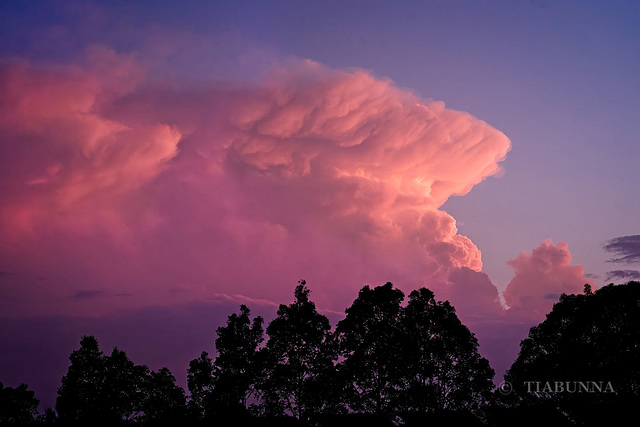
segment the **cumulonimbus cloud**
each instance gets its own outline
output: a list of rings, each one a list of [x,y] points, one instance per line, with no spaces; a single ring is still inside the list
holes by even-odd
[[[143,70],[130,58],[105,49],[93,49],[82,64],[57,68],[33,66],[23,62],[4,63],[0,70],[3,97],[0,112],[0,165],[3,172],[0,194],[0,268],[15,273],[3,278],[7,313],[34,310],[95,312],[125,305],[165,304],[232,293],[253,298],[280,301],[300,277],[318,285],[315,296],[323,308],[340,312],[362,285],[391,281],[408,290],[427,285],[442,299],[450,299],[467,319],[504,315],[497,289],[482,271],[481,252],[470,239],[458,233],[454,217],[440,209],[449,196],[466,194],[473,186],[497,172],[511,145],[506,135],[468,114],[447,109],[442,102],[426,101],[362,70],[336,71],[307,60],[289,64],[260,85],[212,83],[195,87],[177,82],[146,82]],[[573,265],[566,245],[547,242],[509,262],[517,274],[503,293],[512,311],[546,313],[561,292],[580,292],[585,281],[581,267]],[[41,295],[48,303],[32,304]],[[78,298],[79,290],[93,298]]]
[[[352,298],[354,290],[366,283],[391,280],[414,287],[431,282],[445,282],[451,269],[482,270],[481,253],[471,240],[457,233],[455,219],[439,208],[451,195],[463,195],[482,180],[498,172],[511,144],[504,134],[469,114],[448,109],[442,103],[424,100],[362,70],[336,71],[306,60],[283,69],[259,86],[212,84],[194,88],[174,82],[144,82],[144,72],[128,57],[120,57],[107,49],[94,49],[81,66],[42,68],[23,63],[3,64],[0,74],[3,100],[0,116],[2,179],[0,214],[3,258],[20,261],[11,266],[33,271],[37,275],[57,278],[54,286],[71,292],[81,286],[76,281],[94,282],[96,289],[119,288],[103,295],[133,291],[148,295],[147,304],[161,299],[163,290],[181,287],[193,298],[234,286],[240,291],[260,298],[292,283],[279,283],[284,272],[327,284],[325,303],[338,291]]]

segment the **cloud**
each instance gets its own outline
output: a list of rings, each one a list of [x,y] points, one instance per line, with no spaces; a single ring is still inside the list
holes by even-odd
[[[509,283],[503,294],[506,303],[509,307],[509,315],[514,316],[523,316],[534,321],[541,321],[549,311],[562,293],[570,294],[582,292],[586,283],[593,285],[593,281],[586,278],[582,265],[571,265],[572,259],[566,243],[562,241],[556,245],[548,238],[530,253],[522,251],[516,258],[509,261],[508,265],[514,268],[515,276]]]
[[[613,270],[608,272],[605,281],[607,282],[611,280],[640,280],[640,271],[636,270]]]
[[[467,267],[460,268],[451,270],[448,277],[448,284],[441,289],[439,293],[439,298],[449,300],[455,307],[463,323],[472,324],[479,322],[490,320],[495,320],[503,316],[505,310],[500,301],[498,290],[493,284],[487,274],[475,271]]]
[[[447,283],[451,271],[481,271],[481,252],[468,237],[458,234],[455,219],[439,208],[452,195],[465,195],[476,184],[500,171],[500,164],[511,147],[506,135],[467,113],[447,109],[442,102],[424,100],[362,70],[332,70],[310,61],[289,61],[261,84],[219,83],[186,84],[179,81],[146,80],[144,70],[129,57],[95,47],[77,64],[54,68],[9,62],[0,67],[0,83],[4,96],[0,114],[0,160],[3,185],[0,189],[0,268],[10,264],[12,269],[49,278],[47,311],[85,310],[95,314],[123,306],[166,304],[233,293],[276,302],[288,297],[292,287],[301,276],[320,287],[315,293],[319,306],[341,312],[365,283],[375,285],[390,280],[409,290],[427,284]],[[84,298],[82,307],[72,306],[58,295],[68,295],[87,282],[107,291],[98,298]],[[31,310],[38,292],[26,292],[45,285],[34,283],[21,287],[14,285],[25,305],[13,310]],[[122,293],[134,294],[136,298],[114,298]],[[477,282],[487,290],[488,277]]]
[[[603,247],[605,251],[616,256],[608,261],[609,262],[616,263],[631,264],[640,262],[640,235],[628,235],[614,238],[608,241]]]
[[[99,113],[100,105],[129,91],[139,79],[139,73],[129,58],[120,58],[109,50],[91,50],[88,55],[87,69],[79,70],[75,67],[56,69],[37,68],[25,63],[12,63],[0,65],[0,87],[3,93],[3,101],[0,107],[0,132],[3,138],[0,149],[3,156],[0,164],[6,171],[3,177],[2,195],[5,200],[0,207],[0,226],[6,235],[19,236],[28,233],[39,233],[43,227],[71,225],[76,229],[91,225],[95,216],[109,222],[123,207],[117,198],[136,189],[156,176],[177,153],[180,134],[174,127],[159,122],[149,126],[131,126],[106,118]]]

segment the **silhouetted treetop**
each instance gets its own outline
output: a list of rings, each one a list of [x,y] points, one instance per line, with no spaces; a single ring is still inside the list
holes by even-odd
[[[460,321],[450,303],[436,301],[433,292],[425,288],[411,292],[406,307],[401,306],[405,295],[390,283],[372,289],[368,285],[362,288],[357,298],[346,311],[346,317],[338,323],[336,331],[343,359],[339,366],[350,384],[346,396],[349,406],[352,410],[390,416],[396,414],[412,415],[461,410],[476,411],[488,401],[493,385],[492,380],[494,373],[487,360],[478,354],[478,343],[475,337]]]
[[[27,424],[35,422],[38,412],[39,401],[35,396],[35,392],[28,389],[27,384],[21,384],[14,388],[10,387],[6,387],[0,381],[0,424]]]
[[[215,343],[217,354],[214,363],[214,380],[215,404],[219,410],[240,412],[247,410],[247,403],[249,398],[256,393],[256,387],[262,370],[257,355],[259,346],[264,339],[263,318],[258,316],[250,320],[250,309],[245,305],[241,305],[239,314],[235,313],[229,316],[226,325],[216,329],[217,336]]]
[[[187,372],[187,387],[190,395],[189,398],[188,407],[191,417],[199,421],[209,418],[213,415],[211,405],[214,380],[213,375],[214,371],[213,362],[206,351],[203,351],[199,358],[191,360]]]
[[[97,339],[93,336],[82,336],[79,350],[74,350],[69,357],[71,363],[59,389],[56,405],[60,423],[81,425],[102,424],[112,425],[127,421],[136,422],[158,423],[184,418],[184,390],[175,384],[175,379],[167,368],[163,368],[156,372],[150,372],[146,365],[137,365],[129,359],[125,352],[115,347],[109,356],[105,356],[99,348]]]
[[[584,294],[572,295],[563,294],[542,323],[530,329],[528,337],[521,342],[520,354],[504,378],[513,385],[514,395],[521,404],[534,404],[542,400],[552,402],[577,422],[585,422],[600,419],[598,413],[615,407],[618,414],[640,402],[640,282],[630,282],[625,285],[608,285],[594,292],[586,285]],[[584,391],[590,387],[591,392]]]
[[[403,291],[394,288],[390,282],[372,289],[368,286],[363,287],[350,307],[346,309],[346,317],[337,324],[336,333],[342,360],[339,368],[348,382],[345,396],[348,405],[353,411],[375,413],[379,415],[390,415],[398,407],[404,367],[402,363],[403,345],[404,338],[400,323],[401,302],[404,298]]]
[[[327,342],[331,326],[329,320],[323,315],[317,312],[315,305],[309,298],[310,290],[302,279],[294,291],[294,302],[288,305],[280,305],[276,316],[269,324],[266,330],[269,337],[262,354],[264,362],[264,379],[260,387],[263,400],[263,409],[265,414],[277,416],[286,414],[291,415],[300,420],[306,421],[326,410],[328,400],[324,394],[329,390],[334,366],[334,356]]]

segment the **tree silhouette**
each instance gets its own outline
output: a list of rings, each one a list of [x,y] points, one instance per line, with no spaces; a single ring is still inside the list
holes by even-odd
[[[36,417],[38,413],[39,400],[35,396],[35,391],[29,390],[27,384],[21,384],[15,388],[9,387],[5,387],[0,381],[0,424],[28,424],[36,421]]]
[[[80,349],[73,351],[69,358],[71,362],[67,374],[63,376],[61,386],[58,390],[58,396],[56,407],[61,422],[83,424],[96,421],[114,423],[135,419],[143,413],[146,391],[146,384],[149,368],[143,365],[135,365],[127,356],[125,352],[114,348],[110,356],[104,356],[95,336],[83,336],[80,343]]]
[[[402,386],[403,366],[397,362],[402,358],[402,348],[403,340],[400,321],[401,303],[404,297],[403,291],[393,288],[392,283],[387,284],[371,289],[368,285],[361,289],[357,298],[346,311],[346,317],[337,324],[336,333],[341,355],[345,360],[340,363],[340,369],[348,383],[345,392],[345,397],[351,410],[390,416],[398,408],[399,390]]]
[[[159,424],[176,423],[184,420],[186,416],[186,400],[184,390],[176,384],[176,379],[168,368],[164,367],[156,372],[150,372],[146,385],[146,395],[143,410],[144,414],[141,421],[147,424]]]
[[[390,283],[371,289],[368,285],[361,289],[357,298],[346,311],[346,317],[337,324],[336,335],[343,359],[339,368],[348,380],[345,397],[353,411],[372,413],[390,418],[397,416],[417,422],[419,416],[440,414],[440,419],[456,414],[476,412],[491,398],[493,372],[486,359],[479,355],[477,338],[459,320],[453,307],[447,302],[436,302],[432,292],[425,288],[411,292],[407,306],[403,308],[401,304],[405,295]]]
[[[73,351],[69,358],[71,362],[67,374],[63,376],[61,387],[59,387],[56,408],[61,422],[82,422],[103,418],[106,414],[107,410],[103,397],[104,384],[106,375],[106,368],[102,351],[100,351],[97,339],[92,336],[83,336],[80,343],[80,349]]]
[[[550,403],[575,423],[582,424],[605,421],[609,424],[614,416],[626,416],[640,401],[640,282],[630,282],[625,285],[608,285],[592,293],[590,287],[585,287],[585,293],[578,295],[562,295],[544,321],[531,329],[527,338],[521,342],[521,349],[518,357],[506,374],[504,378],[513,385],[513,402],[525,407]]]
[[[190,400],[185,406],[185,393],[167,367],[151,373],[145,365],[137,365],[119,348],[104,356],[95,337],[83,336],[58,389],[57,420],[50,411],[46,420],[81,425],[132,423],[155,424],[220,421],[221,416],[241,416],[239,421],[270,425],[270,417],[287,416],[276,423],[331,425],[357,420],[385,424],[399,418],[405,425],[448,424],[478,425],[478,414],[484,411],[483,421],[495,426],[510,425],[514,420],[549,421],[557,425],[587,425],[610,422],[630,416],[640,398],[640,282],[606,286],[594,292],[588,284],[581,295],[562,295],[544,321],[531,329],[505,379],[513,386],[513,391],[491,408],[484,408],[491,397],[493,370],[479,353],[477,339],[459,319],[450,303],[436,301],[433,293],[425,287],[411,292],[403,308],[404,293],[389,283],[374,288],[364,286],[332,334],[329,320],[317,311],[305,282],[301,280],[294,290],[294,302],[281,306],[266,329],[268,340],[262,349],[263,321],[261,317],[250,318],[250,310],[244,305],[216,330],[217,357],[213,361],[206,351],[190,362],[186,377]],[[24,383],[15,389],[0,384],[0,422],[31,422],[37,414],[38,401]],[[261,415],[263,420],[251,419],[246,408],[252,398],[258,403],[251,415]],[[352,412],[342,418],[335,415]]]
[[[105,369],[105,377],[101,394],[108,418],[119,421],[122,420],[132,420],[140,416],[144,408],[145,395],[146,391],[145,387],[149,370],[147,366],[143,365],[136,365],[129,359],[124,351],[120,350],[116,347],[109,356],[105,357],[104,363]]]
[[[212,361],[207,352],[203,351],[199,358],[190,361],[187,373],[187,386],[190,394],[188,405],[189,412],[194,419],[199,420],[209,419],[214,415],[211,407],[213,387],[213,374],[214,370]]]
[[[402,412],[422,414],[447,411],[477,411],[490,399],[493,386],[494,371],[489,367],[489,362],[478,353],[478,340],[458,318],[453,307],[447,302],[436,302],[432,292],[424,287],[410,293],[408,304],[402,311],[401,321],[404,338],[404,345],[401,360],[405,367],[404,391],[401,400]]]
[[[213,364],[214,389],[215,403],[218,411],[229,412],[244,412],[247,408],[247,400],[256,392],[255,388],[260,374],[260,368],[257,356],[258,347],[263,340],[263,320],[261,316],[256,317],[251,321],[249,307],[241,305],[239,314],[234,313],[228,317],[226,326],[220,327],[216,331],[218,336],[215,343],[218,354]]]
[[[317,312],[315,305],[309,298],[310,291],[302,279],[294,292],[294,302],[289,305],[280,305],[276,317],[269,324],[266,331],[269,338],[262,353],[265,365],[265,378],[260,387],[263,400],[264,413],[270,416],[291,415],[300,420],[306,421],[329,409],[324,395],[334,367],[332,354],[326,342],[330,331],[330,324],[327,318]]]

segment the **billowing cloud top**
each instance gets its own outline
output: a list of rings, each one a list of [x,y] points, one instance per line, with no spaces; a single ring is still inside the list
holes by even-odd
[[[516,275],[510,282],[504,292],[505,301],[512,310],[512,314],[527,318],[534,322],[538,322],[544,319],[544,315],[549,312],[562,293],[569,294],[582,293],[585,284],[594,285],[593,281],[585,278],[583,265],[571,265],[572,257],[565,242],[561,242],[556,245],[549,239],[543,242],[530,253],[522,252],[514,259],[507,263],[514,268]]]
[[[200,298],[232,287],[241,293],[263,298],[303,277],[325,285],[325,305],[337,293],[349,298],[362,284],[393,280],[412,288],[432,281],[445,283],[450,270],[464,267],[478,272],[482,266],[480,251],[467,237],[458,234],[454,218],[439,209],[451,195],[463,195],[488,176],[495,174],[511,146],[506,135],[468,114],[447,109],[443,103],[424,100],[362,70],[337,71],[303,60],[282,68],[261,85],[213,83],[196,87],[174,82],[148,82],[133,59],[95,48],[81,65],[52,68],[35,67],[25,63],[6,63],[1,68],[0,157],[3,171],[0,207],[3,270],[13,272],[13,286],[5,286],[5,294],[19,310],[34,296],[24,289],[47,288],[46,294],[60,301],[50,309],[70,309],[81,289],[83,305],[112,306],[106,300],[125,295],[146,295],[125,300],[148,304],[184,298]]]

